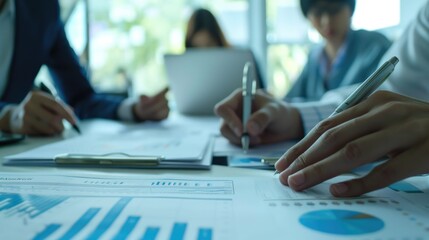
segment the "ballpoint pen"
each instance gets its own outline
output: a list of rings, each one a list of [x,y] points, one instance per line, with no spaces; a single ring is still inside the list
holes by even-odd
[[[380,86],[390,75],[393,72],[396,65],[399,61],[398,57],[393,57],[386,62],[365,80],[349,97],[347,97],[345,101],[340,104],[330,116],[331,117],[357,104],[366,98]]]
[[[394,57],[387,61],[372,74],[351,94],[339,105],[329,117],[332,117],[337,114],[345,110],[354,106],[362,101],[366,98],[380,86],[390,75],[394,71],[395,67],[399,60],[395,55]],[[276,169],[274,176],[279,173]]]
[[[249,62],[247,62],[244,67],[243,72],[242,86],[243,106],[242,118],[243,128],[243,133],[241,137],[242,150],[247,151],[249,148],[250,141],[246,126],[249,118],[251,114],[252,99],[255,93],[256,89],[256,83],[252,70],[252,64]]]
[[[39,88],[38,86],[39,91],[40,89],[41,91],[53,96],[53,95],[50,89],[42,82],[41,81]],[[81,134],[81,131],[79,127],[75,124],[71,124],[73,129],[78,133]]]

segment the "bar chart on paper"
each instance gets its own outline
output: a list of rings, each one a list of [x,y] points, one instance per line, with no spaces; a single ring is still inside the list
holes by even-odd
[[[99,197],[74,197],[25,195],[6,193],[0,193],[0,218],[3,226],[12,231],[1,231],[0,239],[8,239],[17,238],[16,234],[20,233],[22,238],[29,239],[44,239],[48,238],[57,239],[98,239],[102,238],[111,239],[142,239],[146,240],[159,239],[170,239],[174,240],[187,239],[206,240],[215,239],[230,238],[231,230],[228,225],[228,217],[232,207],[230,200],[210,199],[171,199],[167,198]],[[25,231],[20,231],[20,226],[25,227]]]
[[[0,222],[3,228],[9,231],[0,231],[0,239],[141,239],[145,240],[162,239],[178,240],[183,239],[208,240],[215,239],[229,239],[234,238],[233,234],[231,214],[233,206],[230,196],[234,190],[230,181],[200,181],[181,179],[146,179],[137,181],[129,180],[105,180],[77,178],[58,184],[50,179],[41,179],[28,182],[14,183],[0,183]]]

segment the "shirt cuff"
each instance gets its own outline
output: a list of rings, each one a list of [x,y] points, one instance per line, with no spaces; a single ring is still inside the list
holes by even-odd
[[[128,98],[124,100],[123,100],[119,106],[117,112],[117,114],[120,120],[127,121],[136,121],[136,119],[133,112],[133,107],[134,105],[137,101],[137,99],[132,98]]]
[[[326,103],[328,104],[314,104],[300,105],[296,105],[297,108],[300,113],[301,117],[305,136],[306,135],[321,121],[329,117],[335,109],[337,105],[335,104],[330,104]]]

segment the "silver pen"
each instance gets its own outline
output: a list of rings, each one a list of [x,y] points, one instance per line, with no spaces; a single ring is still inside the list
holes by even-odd
[[[242,149],[246,152],[249,148],[250,141],[246,126],[252,110],[252,99],[255,93],[256,89],[256,82],[252,70],[252,62],[246,62],[243,71],[242,87],[243,105],[242,117],[243,131],[241,138]]]
[[[398,57],[393,57],[386,62],[365,80],[351,95],[347,97],[345,101],[340,104],[330,116],[331,117],[357,104],[366,98],[380,86],[390,75],[394,70],[395,66],[399,61]]]

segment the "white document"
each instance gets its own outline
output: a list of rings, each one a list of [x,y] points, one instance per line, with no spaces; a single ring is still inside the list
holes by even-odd
[[[210,239],[241,239],[246,240],[259,239],[426,239],[429,233],[429,213],[398,196],[393,191],[383,190],[357,198],[335,199],[328,195],[329,181],[305,192],[297,193],[280,184],[277,178],[248,177],[238,178],[209,178],[178,176],[161,177],[157,176],[132,177],[126,176],[84,175],[74,176],[14,174],[0,173],[0,239],[193,239],[197,240]],[[337,177],[336,181],[345,179]]]
[[[14,155],[5,157],[4,165],[54,165],[54,160],[57,156],[66,154],[74,156],[81,156],[90,158],[102,156],[109,158],[109,156],[133,157],[159,157],[161,160],[161,164],[155,167],[175,167],[206,168],[211,165],[211,150],[212,146],[210,143],[212,138],[210,133],[202,130],[184,129],[179,128],[175,129],[158,127],[156,128],[139,128],[135,126],[122,129],[116,133],[102,134],[89,134],[76,137],[47,145]]]

